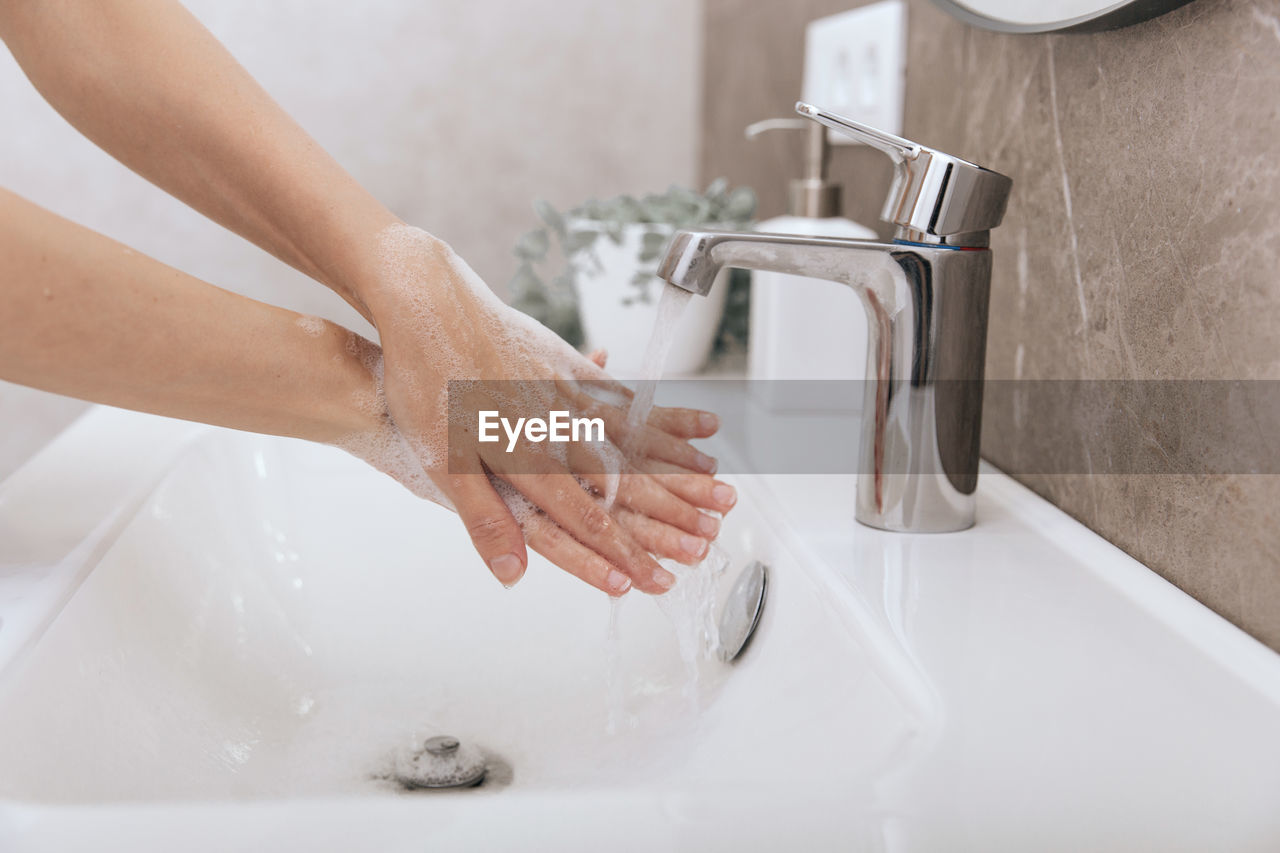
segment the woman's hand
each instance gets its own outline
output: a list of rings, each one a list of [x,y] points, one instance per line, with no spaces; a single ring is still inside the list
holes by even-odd
[[[733,489],[712,479],[716,461],[692,448],[687,439],[713,435],[719,423],[713,414],[689,410],[657,409],[637,431],[627,428],[626,393],[613,404],[590,392],[604,386],[615,397],[621,392],[603,370],[532,319],[501,303],[448,246],[418,229],[396,224],[380,232],[377,271],[360,291],[382,339],[383,364],[377,366],[389,418],[382,436],[353,436],[341,443],[420,494],[457,510],[478,551],[496,577],[508,586],[521,578],[527,565],[526,542],[560,567],[614,596],[633,587],[649,593],[664,593],[676,580],[652,555],[694,564],[701,559],[719,529],[719,519],[701,510],[727,511],[734,503]],[[567,410],[571,417],[597,417],[604,421],[607,441],[562,444],[520,442],[509,452],[506,441],[480,442],[476,431],[478,411],[495,410],[510,418]]]
[[[357,341],[338,355],[330,350],[346,333],[322,323],[313,339],[283,312],[249,307],[233,299],[202,295],[218,307],[195,316],[188,302],[174,308],[176,328],[205,328],[241,315],[260,317],[252,333],[280,348],[292,371],[245,369],[249,356],[236,358],[230,341],[208,331],[194,353],[189,336],[172,345],[183,357],[163,356],[171,342],[159,341],[131,369],[144,376],[203,357],[234,391],[252,375],[262,387],[243,404],[196,386],[175,406],[172,389],[153,383],[140,391],[115,361],[103,360],[103,371],[123,381],[119,395],[88,386],[94,370],[56,387],[141,408],[249,428],[327,440],[337,423],[354,427],[337,442],[400,478],[410,488],[456,508],[493,573],[508,584],[519,579],[527,564],[525,541],[564,568],[615,595],[630,587],[659,592],[673,580],[648,553],[691,561],[716,530],[716,519],[699,510],[728,510],[732,490],[710,478],[713,465],[686,442],[714,431],[714,421],[692,412],[655,412],[617,484],[617,502],[609,506],[608,447],[595,448],[595,456],[560,459],[547,452],[502,458],[489,446],[450,448],[444,411],[448,380],[600,380],[605,375],[539,325],[499,303],[445,245],[401,224],[290,119],[179,2],[76,1],[55,3],[0,3],[0,37],[47,100],[80,131],[140,175],[336,292],[379,328],[385,360],[371,343]],[[382,394],[341,391],[358,381],[373,385],[360,359],[381,378]],[[609,444],[631,443],[615,418]],[[337,389],[332,396],[311,393],[318,387]],[[561,402],[548,391],[538,403]]]

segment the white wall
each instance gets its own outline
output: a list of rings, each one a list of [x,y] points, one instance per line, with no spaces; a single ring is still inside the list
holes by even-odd
[[[588,197],[660,189],[695,178],[702,4],[694,0],[384,0],[356,3],[333,0],[190,0],[185,4],[218,36],[271,94],[349,170],[399,215],[449,240],[501,294],[511,273],[510,246],[533,222],[529,203],[540,196],[566,207]],[[182,206],[112,160],[71,129],[35,92],[6,51],[0,51],[0,185],[210,282],[309,313],[319,314],[370,332],[339,298]],[[80,410],[78,405],[0,383],[0,478],[6,474]]]

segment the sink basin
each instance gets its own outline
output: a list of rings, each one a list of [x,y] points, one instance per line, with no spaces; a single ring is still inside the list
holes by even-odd
[[[849,476],[738,476],[739,501],[719,540],[730,569],[714,581],[718,600],[751,560],[770,566],[769,597],[756,637],[738,662],[690,658],[677,636],[696,627],[688,608],[632,593],[614,608],[606,597],[535,557],[523,582],[506,591],[484,570],[456,518],[336,450],[97,407],[0,488],[0,850],[101,849],[105,837],[130,850],[512,848],[558,849],[1161,850],[1277,850],[1280,837],[1280,659],[997,471],[983,471],[977,528],[961,534],[904,537],[854,526]],[[414,737],[450,733],[490,756],[490,779],[478,789],[410,793],[388,778],[396,754]]]
[[[894,691],[877,679],[846,615],[787,548],[748,487],[720,537],[731,568],[719,579],[721,597],[737,571],[757,559],[772,567],[770,598],[757,639],[734,665],[704,659],[691,668],[677,641],[676,623],[651,598],[635,593],[618,603],[616,645],[609,641],[610,599],[536,557],[520,585],[506,591],[484,570],[457,518],[330,447],[146,419],[146,427],[168,426],[173,461],[152,491],[117,517],[116,529],[88,533],[105,540],[86,577],[37,643],[11,662],[0,685],[0,794],[22,812],[80,815],[162,804],[237,804],[336,798],[345,802],[408,804],[430,822],[455,812],[465,796],[485,800],[490,816],[530,795],[571,803],[583,794],[662,804],[681,794],[748,792],[766,799],[802,800],[810,786],[837,791],[877,774],[922,724]],[[413,738],[443,732],[484,749],[497,762],[496,783],[454,794],[409,794],[387,778],[397,752]],[[101,409],[61,441],[89,441],[109,457],[165,451],[164,435],[139,441],[133,414]],[[60,453],[58,447],[7,485],[5,505],[17,516],[50,510],[15,494],[30,480],[45,488]],[[6,566],[35,563],[10,553]]]

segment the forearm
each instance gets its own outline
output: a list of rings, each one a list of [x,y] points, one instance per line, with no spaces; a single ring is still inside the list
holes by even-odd
[[[368,317],[357,283],[367,276],[376,232],[397,220],[322,149],[261,88],[207,30],[178,3],[165,0],[8,0],[0,3],[0,35],[35,86],[71,124],[133,170],[216,221],[338,292]]]
[[[363,362],[373,348],[342,328],[315,320],[300,322],[301,316],[206,284],[0,190],[0,378],[92,401],[236,428],[329,442],[377,427],[380,418],[373,376]]]

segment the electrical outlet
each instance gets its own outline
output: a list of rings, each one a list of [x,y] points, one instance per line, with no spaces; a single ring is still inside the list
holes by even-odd
[[[906,9],[903,0],[885,0],[880,2],[810,22],[807,27],[802,97],[805,101],[895,135],[902,134],[903,95],[905,75]],[[853,144],[852,140],[831,130],[828,137],[834,144]]]

